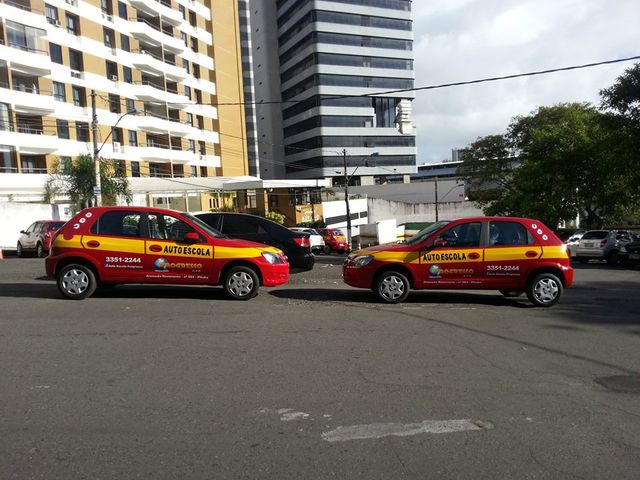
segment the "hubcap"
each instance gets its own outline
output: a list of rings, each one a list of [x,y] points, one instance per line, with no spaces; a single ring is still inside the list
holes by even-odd
[[[244,272],[235,272],[230,278],[228,282],[229,290],[232,293],[237,296],[242,297],[250,294],[254,286],[254,281],[252,277],[248,273]]]
[[[536,299],[542,303],[549,303],[555,300],[559,292],[559,288],[557,282],[549,278],[545,278],[538,281],[534,288],[534,294]]]
[[[390,300],[395,300],[399,298],[403,295],[405,291],[405,287],[403,281],[398,277],[394,275],[391,275],[384,278],[381,283],[380,288],[380,292],[383,297]]]
[[[72,269],[65,274],[62,279],[62,288],[68,293],[72,295],[78,295],[84,292],[88,288],[89,284],[89,279],[85,272],[81,270],[77,269]]]

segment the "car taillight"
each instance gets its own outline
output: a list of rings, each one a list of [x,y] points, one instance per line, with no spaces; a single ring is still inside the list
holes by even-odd
[[[602,240],[600,243],[600,248],[604,248],[605,247],[607,242],[605,241],[607,240]]]
[[[300,237],[294,237],[294,240],[299,246],[304,247],[310,247],[310,241],[308,236],[304,236]]]

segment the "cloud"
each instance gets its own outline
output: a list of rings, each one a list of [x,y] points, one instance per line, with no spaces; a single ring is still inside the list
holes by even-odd
[[[422,86],[518,73],[579,64],[640,54],[640,3],[636,0],[613,0],[606,2],[599,0],[431,0],[413,2],[414,19],[416,86]],[[586,101],[597,103],[599,90],[610,85],[631,63],[615,65],[484,84],[418,92],[414,104],[414,121],[417,127],[418,163],[439,161],[450,156],[451,148],[466,146],[480,136],[503,132],[512,117],[529,113],[538,106],[563,102]]]

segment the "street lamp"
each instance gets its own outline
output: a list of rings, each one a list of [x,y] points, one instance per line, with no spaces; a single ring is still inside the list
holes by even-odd
[[[91,94],[92,102],[92,125],[93,147],[93,153],[95,180],[94,192],[95,198],[95,206],[100,206],[102,203],[101,184],[99,158],[99,154],[102,149],[111,136],[114,128],[116,128],[120,121],[126,116],[132,114],[136,114],[140,112],[140,110],[134,108],[127,111],[119,117],[114,125],[109,132],[102,144],[98,148],[97,139],[97,132],[98,126],[96,106],[96,102],[95,100],[96,94],[93,89]]]
[[[435,184],[435,221],[438,222],[439,220],[439,212],[438,181],[438,176],[434,176]],[[443,200],[453,189],[465,185],[464,181],[456,180],[456,182],[442,197]]]

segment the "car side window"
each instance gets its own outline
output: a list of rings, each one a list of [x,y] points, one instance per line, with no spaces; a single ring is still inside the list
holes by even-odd
[[[521,223],[508,221],[492,221],[489,225],[489,241],[488,246],[507,246],[528,245],[533,243],[533,239],[526,228]]]
[[[31,224],[26,231],[26,233],[33,233],[37,225],[37,222],[36,222],[32,224]]]
[[[101,216],[91,228],[91,232],[95,234],[102,235],[130,237],[141,237],[140,229],[142,216],[140,212],[120,211],[107,211]]]
[[[472,248],[480,246],[481,222],[470,222],[468,223],[462,223],[448,229],[439,235],[436,241],[439,248]]]
[[[169,215],[153,213],[149,215],[148,223],[149,227],[149,234],[151,238],[158,239],[169,240],[178,242],[183,241],[186,233],[196,232],[196,230],[184,221],[175,217]]]
[[[236,234],[252,234],[263,233],[264,231],[257,222],[250,218],[239,215],[224,215],[222,222],[222,229],[223,233],[231,235]]]

